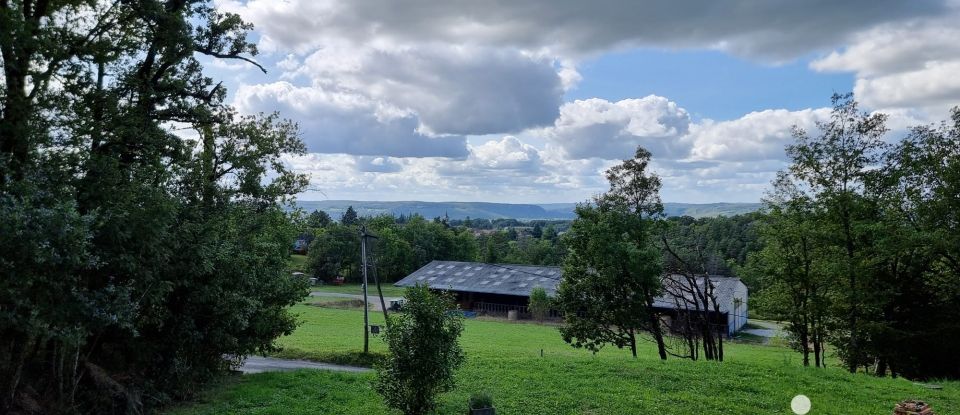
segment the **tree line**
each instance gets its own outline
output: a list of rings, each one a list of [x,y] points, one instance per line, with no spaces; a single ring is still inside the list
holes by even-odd
[[[309,240],[307,268],[310,274],[328,282],[340,276],[346,281],[359,282],[361,265],[359,227],[363,226],[377,238],[372,241],[371,252],[379,278],[388,282],[399,280],[433,260],[476,261],[484,262],[541,265],[560,265],[565,251],[556,229],[565,227],[564,223],[506,221],[497,220],[502,228],[488,229],[489,221],[481,221],[479,228],[471,227],[471,220],[458,221],[440,217],[429,220],[419,215],[402,216],[382,215],[360,218],[350,206],[338,222],[322,211],[313,211],[303,220],[301,237]]]
[[[804,355],[804,363],[824,367],[824,348],[831,345],[849,371],[868,371],[882,377],[888,373],[916,378],[960,376],[960,234],[960,109],[953,108],[950,119],[937,125],[914,126],[902,139],[889,140],[885,114],[861,112],[851,95],[834,95],[831,118],[818,124],[816,133],[794,129],[795,143],[786,149],[792,164],[778,176],[765,202],[766,210],[759,227],[761,248],[750,254],[744,271],[764,286],[758,299],[763,308],[786,319],[796,347]]]

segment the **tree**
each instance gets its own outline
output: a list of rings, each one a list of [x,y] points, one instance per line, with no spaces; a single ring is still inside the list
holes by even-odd
[[[900,374],[912,378],[960,378],[960,356],[956,352],[960,347],[960,290],[956,283],[960,278],[960,200],[957,196],[960,192],[960,108],[953,108],[950,120],[937,125],[915,127],[900,143],[886,152],[882,168],[872,181],[870,192],[878,198],[882,215],[875,242],[873,267],[878,280],[871,289],[882,290],[881,304],[875,308],[883,319],[868,326],[869,348],[877,357],[876,374],[885,375],[888,369],[895,375]]]
[[[540,223],[538,222],[534,224],[534,225],[531,232],[531,236],[538,239],[542,237],[543,235],[543,230]]]
[[[332,218],[325,211],[319,210],[315,210],[308,216],[307,221],[307,225],[311,228],[322,228],[327,226],[332,223]]]
[[[552,242],[556,242],[558,238],[558,234],[555,227],[553,225],[549,225],[543,230],[542,239],[547,240]]]
[[[570,252],[563,266],[563,279],[557,288],[556,303],[565,317],[565,323],[560,329],[563,339],[575,347],[582,347],[597,353],[606,343],[620,348],[629,347],[633,356],[637,357],[636,340],[638,332],[651,329],[651,321],[660,322],[652,310],[653,299],[660,291],[660,268],[659,255],[642,233],[643,226],[638,223],[641,219],[622,210],[583,204],[576,208],[577,218],[573,223],[566,239]],[[661,358],[666,358],[665,353],[661,353]]]
[[[552,302],[545,289],[539,286],[532,289],[529,299],[529,309],[534,318],[538,321],[543,322],[548,315],[552,306]]]
[[[359,219],[357,214],[355,210],[354,210],[352,206],[348,206],[347,210],[344,213],[341,218],[340,223],[343,225],[355,225],[359,223]]]
[[[282,206],[305,187],[306,178],[289,170],[282,157],[305,152],[295,124],[273,115],[240,116],[225,104],[226,90],[202,71],[201,56],[255,63],[256,47],[245,39],[251,27],[236,15],[218,11],[207,1],[165,2],[146,0],[123,2],[1,2],[0,7],[0,57],[4,74],[0,94],[0,260],[0,385],[0,413],[17,412],[22,401],[40,402],[43,412],[113,412],[119,407],[136,413],[195,392],[197,386],[230,368],[223,355],[241,356],[273,350],[275,338],[293,331],[295,320],[287,308],[303,296],[305,282],[291,278],[286,269],[295,228]],[[194,137],[184,138],[173,129],[194,129]]]
[[[861,324],[867,273],[864,262],[870,258],[868,239],[870,224],[875,218],[875,203],[864,190],[873,167],[880,162],[880,155],[885,146],[882,139],[887,130],[885,126],[886,116],[880,113],[870,114],[861,112],[851,94],[842,95],[834,94],[832,98],[833,109],[829,120],[816,123],[821,134],[813,136],[798,128],[794,129],[795,143],[786,148],[792,163],[788,170],[793,179],[800,181],[810,192],[825,213],[823,224],[832,229],[824,235],[838,235],[831,243],[843,249],[844,257],[837,270],[846,281],[846,303],[842,312],[846,321],[845,333],[836,332],[840,339],[837,344],[850,372],[855,372],[857,367],[868,362],[868,356],[862,355],[863,328]]]
[[[406,290],[404,307],[401,313],[388,316],[387,327],[384,337],[388,350],[388,356],[377,365],[376,389],[383,397],[387,405],[409,415],[419,415],[427,413],[435,408],[437,395],[450,390],[454,387],[454,373],[463,364],[464,356],[458,340],[463,328],[461,314],[450,311],[456,309],[456,305],[448,294],[434,294],[427,286],[419,284]]]
[[[661,291],[661,264],[657,250],[653,247],[650,234],[652,217],[663,212],[658,192],[661,183],[658,177],[647,172],[651,154],[639,146],[634,157],[606,171],[611,190],[595,199],[596,207],[589,204],[577,205],[576,216],[565,242],[570,251],[563,265],[564,278],[559,285],[556,300],[567,321],[560,331],[564,340],[575,346],[597,351],[607,342],[621,348],[628,346],[636,358],[636,333],[641,330],[649,331],[656,341],[661,360],[667,357],[660,319],[654,310],[654,301]]]
[[[754,302],[759,308],[788,322],[786,329],[796,340],[794,347],[803,354],[803,365],[809,366],[812,351],[815,367],[824,367],[824,347],[828,333],[826,325],[829,318],[830,297],[836,288],[829,277],[830,263],[837,258],[838,251],[823,243],[824,238],[817,223],[820,213],[816,211],[814,201],[804,196],[792,183],[782,177],[775,184],[774,190],[765,202],[768,212],[761,220],[760,234],[763,248],[750,255],[748,265],[743,269],[744,273],[755,275],[754,280],[762,282],[764,290],[754,295]]]
[[[356,278],[361,266],[360,261],[360,238],[356,228],[349,226],[334,224],[322,230],[315,238],[309,247],[308,254],[307,266],[315,277],[330,281],[337,277],[344,277],[351,280]]]

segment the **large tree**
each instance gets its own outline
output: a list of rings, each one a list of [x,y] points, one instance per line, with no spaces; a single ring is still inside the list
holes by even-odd
[[[565,240],[569,253],[563,265],[564,278],[559,285],[556,302],[565,315],[565,324],[560,328],[563,339],[575,346],[597,351],[605,344],[612,344],[618,347],[630,347],[633,356],[637,357],[636,342],[640,331],[648,331],[655,338],[661,360],[667,357],[660,320],[653,308],[654,301],[661,291],[661,264],[658,251],[654,248],[651,238],[652,217],[663,212],[658,193],[660,185],[659,178],[647,171],[651,154],[639,146],[635,156],[608,170],[607,175],[611,187],[609,192],[597,197],[593,204],[579,205],[576,210],[577,215]]]
[[[764,289],[754,295],[754,303],[768,313],[788,322],[786,329],[795,339],[793,346],[803,354],[803,365],[809,366],[812,351],[815,367],[824,366],[824,347],[826,342],[828,314],[830,297],[835,291],[835,283],[830,276],[830,264],[840,257],[837,250],[825,244],[818,221],[822,213],[817,211],[815,203],[796,188],[792,182],[782,176],[774,185],[774,189],[765,201],[767,212],[761,219],[760,238],[763,248],[750,255],[748,263],[741,271],[763,285]]]
[[[886,116],[880,113],[870,114],[861,111],[851,94],[841,95],[836,94],[832,97],[833,109],[829,119],[817,123],[818,134],[812,135],[798,127],[794,129],[795,143],[786,148],[791,161],[789,169],[790,179],[798,181],[810,194],[824,212],[823,226],[829,228],[825,235],[836,235],[830,242],[844,251],[844,257],[836,270],[846,281],[846,298],[842,306],[845,323],[844,332],[837,331],[837,343],[850,371],[855,371],[858,366],[867,363],[869,358],[862,354],[864,305],[868,291],[864,289],[868,282],[866,263],[870,259],[868,238],[872,231],[870,224],[875,221],[875,201],[865,192],[867,183],[875,165],[879,163],[885,145],[883,138],[887,130],[885,126]]]
[[[257,49],[245,39],[250,26],[237,16],[219,12],[206,1],[0,1],[0,56],[4,73],[0,96],[0,333],[0,412],[15,410],[20,403],[40,402],[46,412],[129,412],[192,393],[197,385],[229,367],[222,357],[272,349],[274,339],[293,330],[295,321],[286,308],[303,295],[303,282],[291,279],[286,270],[289,246],[295,230],[280,203],[304,188],[305,178],[288,171],[281,155],[305,151],[294,125],[275,116],[239,116],[224,104],[225,88],[204,74],[201,62],[206,57],[251,61]]]

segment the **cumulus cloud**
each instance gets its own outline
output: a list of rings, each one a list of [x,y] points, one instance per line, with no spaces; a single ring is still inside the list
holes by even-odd
[[[564,84],[553,59],[523,53],[517,50],[431,44],[391,48],[361,47],[331,44],[311,54],[297,71],[315,83],[363,93],[374,100],[408,110],[418,116],[424,130],[440,134],[465,134],[478,135],[513,132],[552,123],[557,116],[557,109],[563,100]],[[575,76],[565,72],[566,81]]]
[[[642,145],[658,157],[674,157],[685,152],[685,145],[681,139],[688,131],[690,123],[689,113],[675,103],[663,97],[651,95],[640,99],[627,99],[615,102],[596,98],[565,103],[560,109],[560,116],[552,127],[543,130],[541,134],[562,149],[567,157],[576,159],[591,158],[619,159],[631,155],[638,145]]]
[[[960,104],[960,77],[955,76],[960,68],[960,31],[956,24],[960,11],[956,7],[943,18],[916,20],[898,25],[886,24],[858,34],[852,40],[849,46],[811,62],[811,68],[818,71],[851,72],[856,73],[854,92],[859,101],[867,107],[893,113],[898,110],[922,108],[931,112],[930,117],[935,119],[944,115],[948,107]]]
[[[471,148],[471,160],[486,169],[502,169],[519,170],[527,172],[539,170],[541,163],[540,151],[531,145],[523,143],[515,137],[507,136],[498,141],[488,141],[483,144]]]
[[[270,0],[253,0],[245,2],[222,0],[220,6],[238,12],[263,31],[262,45],[265,49],[308,50],[320,45],[324,37],[343,37],[362,44],[373,42],[427,42],[442,38],[451,43],[504,45],[531,50],[550,48],[568,55],[584,55],[622,46],[689,47],[722,49],[742,55],[776,59],[792,58],[815,49],[834,46],[851,34],[881,23],[937,14],[946,8],[941,1],[923,0],[905,2],[896,0],[812,1],[773,0],[760,2],[748,0],[685,0],[669,2],[627,2],[615,0],[601,0],[592,2],[547,0],[516,2],[488,0],[454,0],[441,2],[418,0],[400,2],[387,0],[372,1],[296,0],[281,2]]]
[[[692,127],[690,137],[692,145],[690,157],[696,160],[749,161],[784,158],[784,147],[793,141],[791,130],[794,125],[807,130],[815,128],[816,121],[826,120],[829,116],[830,110],[825,108],[790,111],[781,109],[752,112],[738,119],[718,122],[707,120]]]
[[[407,1],[287,0],[219,0],[222,9],[237,12],[256,25],[260,49],[271,54],[281,75],[272,83],[240,86],[234,102],[242,112],[277,111],[299,122],[311,155],[290,160],[291,165],[311,174],[313,187],[339,198],[419,198],[437,200],[578,201],[607,187],[601,172],[643,145],[654,153],[654,166],[664,178],[664,199],[693,201],[756,200],[785,162],[784,146],[791,142],[790,127],[811,128],[828,114],[828,109],[754,111],[734,120],[693,120],[686,109],[662,96],[612,101],[596,98],[564,103],[562,97],[582,80],[577,63],[615,49],[635,47],[713,49],[766,62],[780,62],[835,49],[810,64],[812,70],[855,73],[854,93],[867,109],[889,112],[894,129],[930,120],[929,109],[960,103],[960,29],[956,29],[957,4],[935,0],[808,1],[682,0],[673,2],[549,1],[502,2],[489,0]],[[477,136],[497,136],[481,142]]]
[[[468,154],[465,137],[459,136],[430,136],[418,131],[419,121],[415,114],[380,104],[360,95],[328,91],[321,87],[299,87],[284,81],[267,84],[242,86],[237,90],[234,103],[241,112],[250,113],[279,111],[283,115],[299,122],[308,151],[320,153],[343,153],[357,155],[405,157],[444,157],[463,158]]]

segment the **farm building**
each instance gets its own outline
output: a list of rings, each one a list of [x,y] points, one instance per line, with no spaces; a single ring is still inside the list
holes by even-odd
[[[508,265],[449,261],[433,261],[394,284],[399,287],[409,287],[421,283],[426,284],[432,289],[448,291],[454,294],[462,309],[476,311],[481,313],[505,315],[509,310],[516,310],[522,315],[526,314],[531,292],[535,287],[543,287],[549,296],[554,296],[562,275],[560,267],[546,266]],[[709,277],[719,313],[711,311],[711,317],[716,325],[726,325],[728,334],[732,334],[747,323],[747,287],[737,278]],[[687,307],[680,289],[682,279],[678,276],[664,277],[665,294],[656,299],[655,305],[668,325],[681,322]],[[698,288],[703,292],[706,277],[697,277]]]

